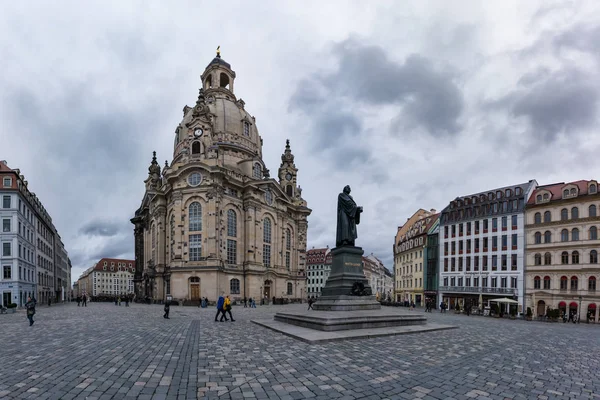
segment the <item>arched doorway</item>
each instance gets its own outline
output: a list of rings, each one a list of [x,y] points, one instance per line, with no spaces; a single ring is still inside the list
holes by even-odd
[[[578,315],[578,306],[577,302],[571,302],[569,305],[569,318],[572,319],[573,317]]]
[[[558,303],[558,308],[560,311],[560,317],[562,318],[565,313],[566,315],[566,302],[562,301]]]
[[[264,282],[264,286],[263,295],[268,301],[271,297],[271,293],[272,293],[271,289],[272,285],[272,281],[270,280],[265,280]]]
[[[539,300],[537,304],[537,315],[540,316],[544,316],[546,313],[546,305],[544,301],[543,300]]]
[[[190,299],[193,301],[199,301],[200,297],[200,278],[198,277],[192,277],[190,278],[189,279],[189,287]]]
[[[587,312],[586,317],[587,315],[587,321],[590,322],[595,322],[596,316],[595,317],[596,311],[596,304],[594,303],[592,303],[588,305]]]

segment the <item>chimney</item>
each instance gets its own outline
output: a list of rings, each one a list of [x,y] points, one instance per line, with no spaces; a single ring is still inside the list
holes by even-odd
[[[7,161],[5,160],[1,160],[0,162],[5,165],[7,165]]]

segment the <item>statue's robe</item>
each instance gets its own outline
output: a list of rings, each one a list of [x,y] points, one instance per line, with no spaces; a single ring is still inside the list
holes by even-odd
[[[340,193],[338,197],[337,216],[336,246],[349,245],[354,246],[357,235],[356,225],[360,224],[360,210],[350,195],[345,193]]]

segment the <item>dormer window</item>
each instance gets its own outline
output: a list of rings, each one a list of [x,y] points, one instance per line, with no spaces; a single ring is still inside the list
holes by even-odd
[[[496,198],[498,199],[502,198],[502,193],[501,191],[497,191],[496,194]]]
[[[576,195],[577,192],[575,188],[571,188],[570,193],[570,195]]]
[[[3,187],[11,187],[12,185],[12,178],[8,177],[4,177],[6,178],[3,178]]]
[[[250,136],[250,124],[246,121],[244,121],[243,124],[243,132],[245,136]]]
[[[541,194],[538,194],[536,197],[536,201],[539,202],[541,202],[543,199]]]
[[[588,190],[590,194],[594,194],[597,193],[597,185],[593,183],[589,185],[589,190]]]
[[[507,197],[511,197],[512,195],[512,190],[510,189],[506,189],[505,192],[505,196]]]
[[[543,199],[545,200],[549,200],[549,195],[550,194],[546,193],[543,195]]]
[[[515,190],[515,195],[519,196],[520,195],[522,194],[522,191],[520,187],[516,187]]]

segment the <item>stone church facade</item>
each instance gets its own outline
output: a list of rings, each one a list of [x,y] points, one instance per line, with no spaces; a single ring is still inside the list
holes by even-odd
[[[217,54],[201,75],[202,85],[195,106],[183,108],[183,119],[175,131],[173,159],[161,168],[154,153],[145,182],[146,188],[141,205],[131,220],[134,226],[136,269],[134,279],[137,298],[149,298],[159,302],[169,295],[175,300],[196,302],[204,296],[213,301],[222,293],[234,299],[272,297],[298,299],[305,293],[305,263],[307,232],[307,218],[311,212],[302,196],[293,155],[287,140],[276,179],[271,177],[262,158],[262,141],[253,116],[246,111],[244,101],[234,95],[235,71]]]

